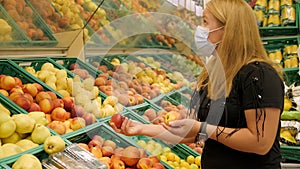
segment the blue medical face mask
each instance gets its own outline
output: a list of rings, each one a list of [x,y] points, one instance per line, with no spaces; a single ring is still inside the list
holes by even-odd
[[[194,38],[195,38],[196,48],[198,49],[197,54],[201,56],[211,56],[215,49],[217,44],[221,42],[214,44],[208,41],[208,37],[210,32],[213,32],[221,29],[225,26],[222,26],[218,28],[211,30],[208,29],[208,28],[200,26],[198,26],[196,30]]]

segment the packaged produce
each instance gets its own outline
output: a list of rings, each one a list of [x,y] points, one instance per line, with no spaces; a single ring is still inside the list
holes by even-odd
[[[280,6],[282,7],[285,6],[292,6],[293,4],[293,0],[281,0]]]
[[[255,16],[256,14],[257,21],[259,26],[262,26],[265,19],[265,14],[263,10],[257,9],[259,10],[254,10]]]
[[[283,26],[288,25],[295,24],[296,20],[296,12],[294,7],[292,6],[284,6],[281,11],[281,21]]]
[[[265,11],[267,7],[267,0],[257,0],[255,3],[255,4],[254,8],[257,9],[261,9]]]
[[[276,49],[268,51],[268,55],[270,59],[276,63],[280,63],[282,61],[283,57],[281,51],[281,49]]]
[[[269,14],[268,22],[266,23],[268,23],[268,27],[279,26],[281,25],[280,16],[278,13],[271,13],[273,14]]]
[[[280,9],[280,1],[278,0],[269,0],[268,5],[268,12],[271,13],[279,13]]]

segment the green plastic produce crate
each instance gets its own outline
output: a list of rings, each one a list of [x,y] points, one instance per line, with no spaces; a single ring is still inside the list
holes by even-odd
[[[51,91],[55,93],[57,96],[61,97],[61,95],[47,85],[45,84],[41,81],[24,70],[16,64],[10,60],[0,60],[0,73],[3,74],[11,76],[20,78],[23,83],[23,84],[32,83],[40,83],[38,84],[42,85],[43,89],[47,91]]]
[[[29,41],[28,37],[25,35],[19,27],[14,21],[6,12],[4,8],[0,4],[0,19],[4,20],[2,22],[1,21],[2,27],[4,23],[3,22],[5,21],[11,28],[11,36],[12,40],[0,40],[0,45],[3,47],[22,47],[27,45]]]
[[[94,67],[88,64],[77,58],[63,57],[51,57],[49,58],[58,64],[61,65],[66,69],[70,71],[70,66],[73,64],[77,64],[80,68],[88,71],[89,75],[90,75],[95,78],[101,73],[101,72]]]
[[[124,137],[123,135],[115,133],[109,126],[103,125],[103,123],[97,123],[90,126],[84,131],[73,132],[72,135],[68,135],[67,137],[63,137],[72,143],[87,143],[91,140],[93,136],[98,135],[102,137],[103,139],[108,140],[108,139],[114,141],[117,145],[119,147],[135,146],[135,144],[129,140]]]
[[[295,25],[284,26],[264,27],[259,27],[259,31],[261,36],[271,36],[292,35],[297,35],[297,34],[299,30],[299,4],[294,4],[295,10],[295,16],[296,18]]]
[[[29,114],[25,110],[19,107],[14,103],[7,98],[1,94],[0,95],[0,103],[6,108],[10,111],[11,115],[22,114]],[[2,163],[7,164],[12,162],[10,161],[14,161],[23,154],[34,152],[40,150],[38,149],[43,149],[43,144],[40,145],[36,147],[22,152],[8,157],[2,158],[0,158],[0,163]],[[52,136],[57,134],[51,129],[49,129]]]
[[[189,107],[190,103],[190,98],[186,97],[183,93],[176,91],[167,95],[169,96],[167,97],[171,97],[169,98],[175,101],[175,102],[180,103],[187,107]]]
[[[41,30],[43,34],[43,38],[38,40],[33,40],[29,37],[27,36],[28,40],[29,38],[29,43],[27,43],[27,46],[32,46],[45,47],[49,47],[54,46],[58,44],[58,42],[53,35],[53,34],[51,30],[45,22],[39,15],[39,14],[32,10],[33,13],[32,22],[36,28]],[[2,5],[0,5],[2,8],[1,10],[7,14],[8,15],[7,11],[4,9]],[[16,22],[20,21],[18,20],[17,20],[11,16],[12,19]],[[26,3],[25,7],[29,7],[31,9],[29,5],[27,4]],[[24,32],[23,29],[22,31]]]
[[[30,150],[26,151],[23,152],[15,156],[14,156],[11,158],[4,161],[1,161],[0,159],[0,164],[5,165],[3,166],[8,167],[5,169],[11,169],[11,168],[13,164],[17,159],[24,154],[31,154],[37,157],[40,161],[42,164],[42,160],[47,159],[49,155],[49,154],[44,151],[44,146],[43,144],[41,145],[40,146]],[[64,140],[66,144],[66,146],[67,146],[71,144],[68,140],[64,139]]]
[[[185,95],[190,95],[190,97],[193,93],[193,89],[189,88],[191,87],[185,86],[187,87],[184,87],[176,91],[180,92]],[[176,92],[175,90],[174,92]]]
[[[108,70],[112,70],[114,69],[114,65],[113,65],[105,59],[104,58],[103,56],[87,56],[86,59],[86,63],[91,64],[89,65],[93,65],[93,62],[97,63],[101,66],[102,65],[106,66]]]
[[[153,104],[152,104],[147,103],[143,104],[138,107],[129,107],[128,109],[132,111],[141,116],[145,114],[143,113],[148,109],[154,109],[156,112],[162,109],[162,108],[159,107]]]
[[[280,146],[281,154],[283,159],[286,160],[293,160],[300,161],[300,147],[298,146]]]

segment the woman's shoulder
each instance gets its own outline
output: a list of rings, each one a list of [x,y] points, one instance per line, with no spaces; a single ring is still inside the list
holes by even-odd
[[[239,70],[238,75],[244,77],[248,77],[252,74],[277,74],[276,70],[269,64],[265,62],[260,62],[256,61],[245,65]]]

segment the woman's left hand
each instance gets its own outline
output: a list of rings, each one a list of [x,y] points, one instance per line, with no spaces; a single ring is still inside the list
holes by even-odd
[[[195,137],[199,131],[200,126],[201,122],[198,121],[193,119],[181,119],[183,120],[178,120],[170,122],[170,125],[162,124],[168,131],[175,135],[179,136],[183,138],[186,138]]]

